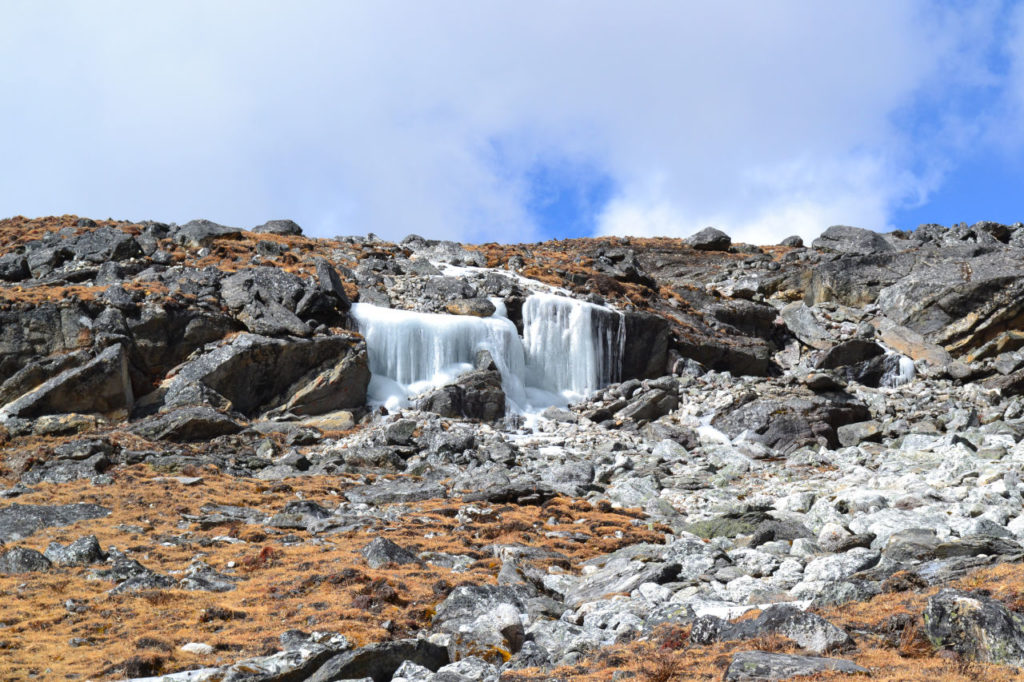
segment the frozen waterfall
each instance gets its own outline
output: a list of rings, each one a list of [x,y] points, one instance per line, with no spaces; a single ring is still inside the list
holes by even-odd
[[[478,351],[487,349],[501,373],[510,410],[526,414],[551,405],[564,405],[618,379],[625,340],[624,315],[606,307],[551,294],[532,294],[523,305],[524,335],[521,339],[514,324],[505,316],[505,305],[498,299],[494,316],[485,318],[396,310],[358,303],[352,305],[351,314],[367,343],[371,374],[369,401],[392,409],[407,405],[409,397],[448,382],[472,368]]]

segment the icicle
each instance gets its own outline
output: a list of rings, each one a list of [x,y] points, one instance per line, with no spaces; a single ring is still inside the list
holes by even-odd
[[[526,299],[523,308],[524,343],[527,366],[527,384],[561,395],[567,399],[578,398],[619,379],[624,343],[625,326],[623,315],[607,308],[569,298],[547,294],[535,294]]]
[[[525,391],[522,384],[525,368],[521,342],[514,324],[507,319],[498,317],[483,318],[404,311],[357,303],[352,306],[351,314],[367,342],[371,373],[370,400],[391,407],[405,405],[409,396],[448,382],[472,368],[478,351],[486,350],[490,352],[503,378],[506,395],[513,403],[525,403]]]
[[[488,318],[435,314],[382,308],[366,304],[353,304],[351,314],[367,343],[372,378],[369,390],[369,401],[393,408],[405,406],[410,396],[448,382],[472,368],[478,350],[489,350],[501,374],[510,410],[524,414],[552,405],[564,405],[619,379],[625,340],[624,315],[612,309],[553,294],[532,294],[523,305],[524,339],[520,339],[501,299],[493,299],[496,314]]]
[[[895,387],[902,386],[911,382],[916,377],[916,367],[914,361],[910,357],[891,351],[887,354],[886,361],[886,370],[880,382],[880,386],[887,387]]]

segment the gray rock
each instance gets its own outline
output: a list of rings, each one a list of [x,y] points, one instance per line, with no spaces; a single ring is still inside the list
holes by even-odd
[[[855,446],[868,441],[877,442],[881,441],[882,435],[882,426],[879,422],[872,420],[840,426],[837,430],[837,436],[840,443],[843,447]]]
[[[500,373],[496,371],[476,370],[462,375],[454,382],[429,393],[418,401],[417,409],[452,418],[461,417],[483,421],[497,421],[505,416],[506,398],[502,385]]]
[[[793,235],[783,239],[780,243],[781,246],[784,246],[796,248],[800,248],[804,247],[804,243],[802,238],[798,235]]]
[[[378,537],[362,548],[360,552],[366,560],[370,568],[378,569],[392,563],[399,564],[420,563],[416,555],[404,548],[387,539]]]
[[[190,442],[208,440],[220,436],[234,434],[242,430],[243,426],[230,417],[209,407],[182,407],[137,423],[130,429],[135,433],[151,440],[166,440],[180,442]]]
[[[599,600],[610,594],[628,593],[645,583],[661,584],[673,581],[679,576],[682,567],[679,563],[668,561],[646,561],[630,556],[631,552],[609,554],[609,557],[603,566],[581,578],[564,594],[564,601],[570,608],[577,608],[583,604]],[[661,559],[660,551],[656,551],[657,558]]]
[[[399,503],[415,502],[430,499],[443,499],[448,497],[446,487],[431,481],[399,480],[394,481],[382,480],[373,484],[358,486],[347,490],[342,493],[350,502],[367,504],[372,506]]]
[[[498,667],[476,656],[471,656],[439,668],[432,682],[498,682]]]
[[[42,528],[69,525],[79,521],[105,517],[111,513],[109,509],[93,504],[82,503],[65,505],[32,505],[10,504],[0,509],[0,542],[9,542],[26,538]]]
[[[31,275],[26,258],[23,255],[15,253],[8,253],[0,256],[0,279],[9,282],[16,282],[28,279]]]
[[[208,247],[217,239],[230,239],[239,237],[242,231],[238,228],[224,226],[205,219],[197,219],[175,229],[173,233],[173,239],[175,243],[197,248]]]
[[[102,226],[85,232],[66,241],[65,245],[72,253],[74,260],[99,264],[103,264],[135,257],[140,257],[144,254],[138,243],[132,235],[112,227]]]
[[[254,227],[250,230],[255,233],[262,233],[289,236],[299,236],[303,233],[301,227],[292,220],[284,219],[270,220],[263,224]]]
[[[335,335],[310,339],[278,339],[252,334],[240,334],[229,341],[179,366],[166,389],[165,403],[169,405],[188,405],[198,400],[210,404],[220,403],[247,416],[278,407],[294,414],[311,415],[364,406],[370,376],[364,342],[353,335]],[[197,384],[208,391],[195,392]]]
[[[83,566],[106,560],[106,554],[101,548],[97,539],[94,535],[80,537],[65,547],[57,543],[50,543],[44,554],[53,564],[61,567],[74,566]]]
[[[116,560],[112,568],[95,571],[94,574],[97,579],[107,580],[118,584],[111,590],[111,594],[119,594],[151,589],[167,589],[175,586],[176,582],[168,576],[155,572],[136,561],[127,559],[122,557]]]
[[[823,443],[833,448],[839,445],[836,429],[841,426],[870,419],[871,414],[866,405],[846,393],[816,394],[808,390],[790,389],[771,393],[722,411],[712,420],[711,424],[733,438],[746,430],[751,439],[786,454],[803,445],[818,445]]]
[[[811,243],[814,249],[827,249],[841,253],[858,254],[870,254],[894,251],[894,247],[878,233],[868,229],[839,225],[830,227],[818,238]]]
[[[52,564],[43,554],[35,550],[22,547],[14,547],[0,554],[0,574],[16,574],[43,571],[49,569]]]
[[[189,566],[179,584],[179,588],[190,591],[225,592],[235,589],[235,582],[238,578],[220,573],[207,564],[201,561],[195,561]]]
[[[708,644],[719,641],[745,640],[768,635],[778,634],[791,639],[802,648],[817,654],[821,654],[854,646],[853,639],[845,631],[817,615],[805,612],[791,605],[775,605],[766,609],[755,619],[733,624],[713,616],[702,616],[693,621],[690,641],[697,644]]]
[[[501,650],[513,654],[519,651],[526,639],[522,619],[527,610],[517,587],[482,585],[457,587],[437,608],[432,625],[434,631],[450,635],[449,656],[456,660],[472,655],[482,656],[486,661],[500,665],[504,661]]]
[[[89,413],[110,414],[131,408],[134,399],[125,350],[121,344],[114,344],[83,365],[66,370],[4,407],[2,411],[13,417],[32,418],[47,414],[70,413]]]
[[[753,651],[735,653],[722,679],[730,681],[749,681],[782,680],[796,677],[813,675],[824,672],[837,672],[851,674],[870,674],[869,670],[845,659],[801,656]]]
[[[969,660],[1018,666],[1024,665],[1024,618],[1018,614],[1011,612],[1002,604],[986,597],[976,596],[952,589],[944,589],[929,599],[923,617],[925,634],[936,648],[952,649]]]
[[[644,394],[638,399],[616,413],[617,417],[624,419],[631,419],[635,421],[651,421],[668,414],[678,406],[678,399],[676,395],[659,389],[654,389]]]
[[[388,443],[392,445],[410,445],[413,441],[414,435],[418,427],[417,421],[410,419],[401,419],[388,425],[385,430],[385,437]]]
[[[874,341],[860,338],[855,338],[840,343],[829,349],[819,360],[816,364],[817,369],[834,369],[858,364],[884,354],[885,350]]]
[[[688,245],[697,250],[710,251],[727,251],[731,245],[731,238],[725,233],[713,227],[707,227],[683,240]]]
[[[425,640],[404,639],[374,644],[338,654],[329,659],[310,676],[302,678],[308,682],[332,682],[339,680],[369,677],[376,682],[386,682],[390,680],[401,665],[408,660],[432,671],[436,671],[450,661],[446,648]]]

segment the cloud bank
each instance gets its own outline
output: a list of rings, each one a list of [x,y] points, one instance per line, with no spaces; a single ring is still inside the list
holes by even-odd
[[[318,236],[372,232],[394,239],[409,233],[476,241],[527,241],[561,235],[547,193],[575,192],[576,223],[603,234],[685,235],[714,224],[741,240],[767,244],[794,232],[809,239],[834,222],[886,229],[898,208],[926,202],[964,151],[987,145],[1004,149],[1024,110],[1024,20],[1021,8],[997,2],[945,7],[910,0],[860,3],[755,2],[689,3],[667,2],[329,2],[33,2],[8,2],[0,12],[0,88],[10,96],[0,115],[5,162],[0,185],[0,214],[62,213],[181,221],[200,216],[243,226],[290,216]]]

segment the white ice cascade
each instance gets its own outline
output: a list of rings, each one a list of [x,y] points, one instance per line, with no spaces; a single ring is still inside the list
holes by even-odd
[[[551,294],[532,294],[523,305],[524,338],[520,338],[514,325],[505,315],[504,305],[497,305],[496,315],[486,318],[428,313],[383,308],[367,304],[353,304],[351,314],[367,343],[371,374],[369,401],[393,409],[407,404],[410,396],[441,385],[472,369],[479,350],[488,350],[501,373],[510,410],[524,414],[555,404],[563,405],[618,379],[625,340],[624,315],[606,307]]]
[[[523,342],[525,349],[528,385],[573,398],[582,397],[604,386],[619,380],[625,340],[625,327],[623,315],[611,309],[560,296],[538,293],[527,298],[523,307]]]
[[[879,384],[884,387],[898,387],[909,383],[916,377],[916,367],[913,359],[907,356],[894,352],[889,352],[886,357],[886,370]]]

